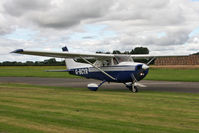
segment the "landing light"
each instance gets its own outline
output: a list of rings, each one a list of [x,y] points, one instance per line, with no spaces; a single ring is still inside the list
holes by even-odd
[[[140,76],[144,76],[144,73],[140,73]]]

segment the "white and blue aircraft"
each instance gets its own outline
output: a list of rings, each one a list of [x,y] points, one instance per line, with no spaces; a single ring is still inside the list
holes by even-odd
[[[169,57],[167,56],[162,56],[140,55],[133,55],[111,54],[88,54],[72,53],[68,52],[68,51],[67,47],[62,47],[63,52],[51,52],[33,51],[29,51],[21,49],[18,49],[10,53],[24,54],[31,55],[43,56],[59,58],[64,58],[66,63],[66,70],[57,70],[56,72],[60,71],[61,72],[70,72],[68,73],[75,75],[95,79],[103,81],[98,85],[94,83],[88,84],[88,88],[93,91],[97,91],[98,89],[103,83],[108,82],[113,82],[122,83],[132,92],[138,92],[138,87],[145,87],[145,86],[137,82],[141,80],[148,74],[149,68],[148,64],[154,59],[157,57]],[[133,59],[147,59],[146,58],[151,59],[147,64],[136,62],[135,63]],[[77,59],[78,58],[82,59],[87,63],[83,63],[77,62],[73,59]],[[97,60],[93,63],[92,63],[88,60],[91,58],[95,58]],[[183,55],[177,55],[180,56],[185,56]],[[168,56],[172,56],[174,55],[170,55]]]

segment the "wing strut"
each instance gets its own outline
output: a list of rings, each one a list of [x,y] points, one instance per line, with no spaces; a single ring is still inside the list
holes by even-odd
[[[91,65],[95,68],[97,69],[104,74],[113,80],[117,80],[116,79],[104,71],[100,68],[96,66],[86,59],[80,56],[81,60],[82,59],[86,62]]]
[[[148,65],[157,57],[153,57],[147,64]]]

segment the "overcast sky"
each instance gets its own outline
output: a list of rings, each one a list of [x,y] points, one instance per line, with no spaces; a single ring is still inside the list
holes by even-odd
[[[151,54],[189,54],[199,52],[199,0],[0,0],[0,61],[10,61],[43,60],[44,58],[23,55],[9,54],[10,51],[23,48],[29,50],[52,51],[61,51],[61,47],[66,45],[71,52],[85,52],[94,53],[97,51],[111,51],[116,50],[125,51],[129,51],[138,46],[148,47]]]

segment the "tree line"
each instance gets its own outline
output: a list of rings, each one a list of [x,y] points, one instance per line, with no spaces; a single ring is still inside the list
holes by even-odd
[[[65,61],[56,61],[56,59],[54,58],[52,58],[47,60],[41,61],[37,61],[33,62],[33,61],[20,62],[12,61],[14,62],[7,61],[0,63],[0,66],[61,66],[65,65]]]
[[[96,53],[112,54],[145,54],[149,54],[149,49],[146,47],[137,47],[135,48],[130,51],[120,52],[122,51],[117,50],[113,50],[113,52],[111,53],[112,52],[107,52],[97,51]]]

